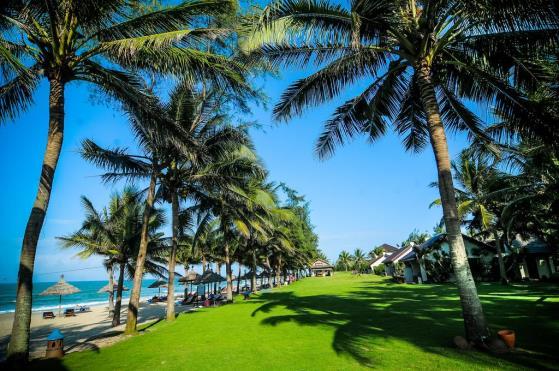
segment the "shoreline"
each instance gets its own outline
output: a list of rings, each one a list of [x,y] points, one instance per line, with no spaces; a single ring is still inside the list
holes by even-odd
[[[54,328],[58,329],[64,334],[64,348],[66,353],[90,349],[97,349],[114,343],[124,339],[123,332],[126,320],[128,304],[128,297],[122,301],[121,320],[121,325],[112,328],[112,319],[108,315],[108,302],[93,305],[87,304],[92,310],[88,312],[78,312],[72,317],[65,317],[55,312],[56,318],[52,319],[42,319],[42,310],[33,310],[31,318],[30,359],[45,357],[46,343],[46,338]],[[139,312],[138,325],[164,318],[166,311],[166,303],[148,303],[145,297],[141,299]],[[0,361],[5,359],[8,344],[14,317],[14,312],[6,313],[0,313]],[[193,310],[192,306],[175,305],[176,314],[183,312]],[[76,303],[66,307],[75,307]]]

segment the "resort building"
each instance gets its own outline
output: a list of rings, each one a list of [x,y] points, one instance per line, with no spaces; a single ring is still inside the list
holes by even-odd
[[[399,249],[398,248],[385,243],[378,248],[382,248],[383,252],[373,260],[369,261],[368,265],[369,265],[371,272],[374,272],[374,268],[384,263],[387,258],[391,255],[399,251]]]
[[[413,251],[413,244],[411,244],[402,248],[391,254],[384,260],[385,270],[386,275],[394,276],[399,274],[398,266],[397,264],[408,254]]]
[[[333,275],[334,267],[327,261],[320,259],[315,260],[310,267],[311,275],[314,276],[329,276]]]
[[[557,251],[544,242],[538,239],[532,239],[524,241],[518,236],[512,243],[512,247],[516,252],[522,256],[522,260],[519,266],[519,271],[521,279],[549,279],[553,274],[557,272],[557,262],[556,255]]]
[[[454,280],[454,276],[451,269],[450,260],[450,247],[447,240],[447,235],[444,233],[435,236],[420,245],[410,246],[408,251],[404,255],[400,255],[398,260],[405,264],[403,271],[404,280],[406,283],[432,281],[437,282]],[[492,246],[465,235],[463,236],[466,251],[474,277],[479,278],[484,274],[489,274],[492,268],[494,259],[496,259],[496,249]]]

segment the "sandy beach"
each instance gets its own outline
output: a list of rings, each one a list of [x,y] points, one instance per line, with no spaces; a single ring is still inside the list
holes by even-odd
[[[107,305],[91,306],[91,312],[77,313],[75,317],[68,317],[58,316],[53,319],[42,319],[42,312],[33,312],[31,324],[30,358],[37,358],[44,357],[46,346],[46,338],[51,331],[56,328],[60,329],[64,336],[65,352],[70,352],[88,349],[97,349],[111,344],[124,338],[123,332],[126,319],[127,301],[123,306],[123,310],[121,314],[121,325],[117,327],[111,327],[111,320],[108,316]],[[166,311],[166,303],[159,303],[151,304],[144,302],[140,304],[139,323],[144,323],[164,318]],[[0,360],[4,360],[12,326],[14,313],[1,313],[0,318]],[[176,305],[176,313],[192,310],[192,306],[184,306]]]

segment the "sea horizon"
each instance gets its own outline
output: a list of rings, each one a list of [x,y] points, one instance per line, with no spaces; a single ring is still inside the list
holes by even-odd
[[[90,306],[108,304],[108,293],[97,293],[100,289],[108,284],[107,280],[73,280],[67,282],[79,288],[80,292],[62,297],[62,301],[61,308],[74,307],[78,305],[86,305]],[[50,286],[57,282],[56,281],[48,282],[35,282],[33,286],[33,298],[32,311],[41,311],[54,310],[59,308],[59,296],[41,296],[40,293]],[[16,289],[17,283],[0,283],[0,314],[5,313],[11,313],[15,311]],[[167,288],[148,288],[156,279],[151,278],[142,280],[141,299],[145,300],[152,297],[160,292],[162,295],[167,293]],[[133,284],[132,280],[125,280],[124,284],[129,290],[123,292],[123,298],[126,302],[130,295],[130,290]],[[185,286],[176,281],[175,284],[175,294],[183,294]]]

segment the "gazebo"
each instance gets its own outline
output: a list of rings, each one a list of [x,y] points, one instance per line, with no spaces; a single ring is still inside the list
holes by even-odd
[[[318,259],[312,263],[310,267],[311,273],[314,276],[320,277],[325,276],[329,276],[333,275],[334,268],[328,261],[320,259]]]

